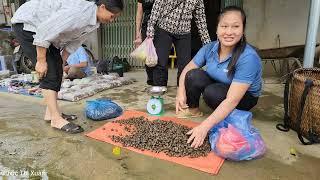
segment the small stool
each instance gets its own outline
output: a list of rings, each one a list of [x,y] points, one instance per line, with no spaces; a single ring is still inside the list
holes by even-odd
[[[169,59],[171,59],[171,69],[174,69],[174,62],[177,57],[176,54],[175,46],[172,44],[173,52],[174,53],[169,55]]]

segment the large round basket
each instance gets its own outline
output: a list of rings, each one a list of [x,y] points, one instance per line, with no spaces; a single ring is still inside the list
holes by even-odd
[[[319,141],[320,137],[320,69],[316,68],[301,68],[294,71],[292,76],[287,81],[284,95],[285,111],[284,126],[294,130],[298,133],[299,137],[303,144],[309,144],[304,142],[302,136],[309,140],[311,144]]]

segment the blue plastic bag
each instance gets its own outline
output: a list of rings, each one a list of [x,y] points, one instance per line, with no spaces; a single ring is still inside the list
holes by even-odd
[[[108,119],[115,118],[121,115],[123,111],[122,108],[115,103],[108,99],[98,99],[91,101],[87,101],[85,111],[86,117],[87,117],[95,121],[107,120]]]
[[[250,160],[261,156],[266,152],[266,147],[264,142],[257,129],[253,127],[251,123],[252,117],[252,113],[247,111],[243,111],[235,109],[227,118],[219,123],[213,128],[211,130],[209,135],[209,139],[211,146],[212,150],[219,156],[223,157],[227,159],[237,161],[246,160]]]

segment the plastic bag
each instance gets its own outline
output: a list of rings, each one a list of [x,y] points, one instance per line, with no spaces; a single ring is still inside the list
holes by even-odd
[[[248,131],[251,129],[252,113],[248,111],[238,110],[239,109],[234,109],[226,118],[215,126],[215,128],[219,128],[223,127],[227,128],[228,126],[228,124],[232,124],[235,128],[240,129],[244,131]]]
[[[87,101],[86,107],[85,110],[86,117],[87,117],[93,120],[98,121],[105,120],[117,117],[121,115],[123,111],[122,108],[115,103],[108,99],[98,99],[91,101]]]
[[[220,134],[217,140],[216,145],[214,151],[217,155],[231,160],[243,160],[241,156],[241,153],[247,153],[251,151],[250,145],[248,141],[245,138],[236,128],[231,125],[230,124],[228,128],[221,128],[219,131]]]
[[[209,135],[209,139],[211,146],[212,150],[218,155],[227,159],[237,161],[246,160],[250,160],[262,156],[266,151],[266,147],[264,142],[257,129],[253,127],[251,123],[252,117],[252,113],[247,111],[234,110],[227,118],[219,123],[213,128],[211,130]]]
[[[147,46],[148,38],[147,38],[132,52],[131,52],[130,56],[135,59],[142,61],[145,61],[147,56]]]
[[[148,39],[147,46],[147,53],[146,62],[145,62],[148,67],[153,67],[157,65],[158,63],[158,58],[155,47],[154,46],[152,39]]]
[[[153,41],[151,38],[146,38],[139,47],[134,50],[130,55],[133,58],[142,61],[144,61],[147,66],[152,67],[156,66],[158,62],[158,57],[156,53],[156,50],[154,46]]]
[[[107,59],[102,59],[98,61],[97,66],[97,73],[102,74],[108,74],[110,71],[110,67],[111,69],[110,64],[111,60]]]
[[[265,143],[262,138],[258,130],[252,126],[250,132],[244,134],[244,136],[248,141],[250,145],[251,149],[251,151],[245,155],[246,154],[241,155],[243,156],[242,158],[246,160],[251,160],[251,159],[260,157],[264,155],[266,151],[266,147]]]
[[[266,149],[265,144],[257,130],[253,128],[248,132],[242,132],[238,129],[229,124],[228,128],[222,128],[219,130],[219,134],[214,151],[217,155],[225,158],[231,160],[236,161],[249,160],[260,157],[265,153]]]
[[[219,129],[222,128],[227,128],[228,126],[228,124],[232,124],[235,128],[240,129],[244,131],[249,131],[250,129],[251,122],[252,118],[252,113],[248,111],[244,111],[235,109],[222,121],[221,121],[210,130],[209,134],[209,138],[212,150],[213,148],[214,150],[219,133]]]

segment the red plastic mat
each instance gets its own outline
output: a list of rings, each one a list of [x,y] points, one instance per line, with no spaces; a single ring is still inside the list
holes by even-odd
[[[146,150],[144,151],[130,147],[124,147],[125,148],[138,153],[154,157],[176,163],[184,166],[189,167],[205,172],[212,174],[217,174],[223,163],[224,159],[217,156],[212,152],[211,152],[205,157],[192,158],[186,157],[170,157],[163,153],[155,153]],[[120,143],[113,142],[109,136],[116,135],[125,135],[129,133],[124,130],[124,126],[121,126],[117,123],[113,123],[109,122],[101,127],[91,132],[86,134],[86,136],[102,141],[121,147],[123,147]],[[116,119],[127,119],[133,117],[138,117],[142,116],[146,117],[150,120],[160,119],[167,121],[171,121],[190,127],[194,127],[199,123],[192,122],[187,120],[183,120],[173,117],[160,117],[148,116],[146,113],[137,111],[125,111],[123,115]]]

